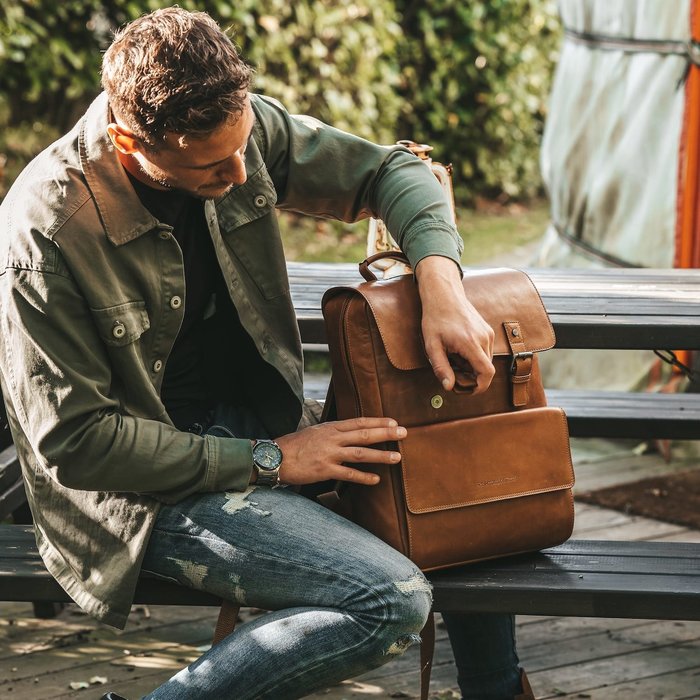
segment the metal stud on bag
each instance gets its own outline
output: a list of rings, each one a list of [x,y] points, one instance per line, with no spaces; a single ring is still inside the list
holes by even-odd
[[[438,409],[442,407],[443,403],[444,403],[443,398],[441,395],[434,395],[431,399],[431,406],[436,409]]]

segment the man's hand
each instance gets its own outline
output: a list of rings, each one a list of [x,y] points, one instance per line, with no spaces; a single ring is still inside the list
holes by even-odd
[[[492,361],[494,338],[494,332],[466,297],[458,269],[454,261],[448,258],[439,256],[429,256],[419,262],[415,270],[422,307],[422,329],[426,352],[435,374],[446,391],[452,390],[455,384],[455,374],[449,358],[456,364],[466,361],[471,367],[475,375],[476,386],[473,393],[480,393],[488,388],[494,375],[494,369]]]
[[[345,466],[344,463],[370,463],[395,464],[400,461],[400,453],[368,447],[383,442],[400,440],[406,436],[406,429],[397,425],[394,419],[365,417],[319,424],[281,437],[276,440],[284,455],[279,475],[281,482],[292,485],[304,485],[326,480],[340,480],[366,485],[376,485],[380,478],[375,474]]]

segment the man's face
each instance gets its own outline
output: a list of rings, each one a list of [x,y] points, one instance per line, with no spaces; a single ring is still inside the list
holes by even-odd
[[[176,189],[202,199],[221,197],[233,187],[244,183],[247,178],[245,166],[245,152],[255,118],[248,99],[242,114],[234,121],[224,124],[205,137],[190,137],[172,133],[167,134],[164,143],[158,150],[140,149],[131,154],[132,163],[137,165],[136,172],[129,168],[132,173],[148,184],[159,185],[168,189]]]

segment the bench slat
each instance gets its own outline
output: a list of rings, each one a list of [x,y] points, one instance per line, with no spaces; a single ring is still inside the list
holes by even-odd
[[[574,437],[631,438],[697,439],[700,434],[700,394],[670,394],[631,392],[565,390],[549,390],[545,391],[549,405],[562,407],[567,415],[570,433]]]
[[[513,612],[524,614],[606,616],[657,619],[700,619],[700,543],[628,542],[572,540],[560,546],[537,553],[486,562],[432,574],[436,611]],[[62,602],[70,600],[42,565],[37,552],[31,528],[27,526],[0,525],[0,599]],[[216,605],[218,598],[144,576],[139,583],[135,602],[150,604]]]
[[[590,580],[582,586],[572,579],[558,585],[549,578],[538,582],[532,581],[529,587],[508,581],[471,578],[466,580],[438,581],[434,579],[434,607],[438,611],[471,613],[482,612],[492,612],[556,616],[578,616],[643,619],[700,620],[700,597],[695,589],[692,593],[683,593],[665,588],[650,588],[645,590],[629,590],[622,586],[620,580],[611,577],[610,581]]]
[[[662,557],[698,559],[700,552],[700,544],[689,542],[631,541],[586,540],[572,539],[556,547],[543,550],[542,554],[548,554],[554,552],[561,554],[575,554],[584,556],[601,555],[613,551],[619,552],[619,556],[646,557],[664,558]]]
[[[0,600],[11,601],[29,601],[70,602],[70,598],[46,570],[37,550],[31,526],[0,524]],[[220,599],[215,596],[185,588],[169,582],[143,576],[139,581],[134,602],[142,604],[220,605]]]
[[[700,545],[692,543],[597,541],[571,540],[563,545],[538,553],[477,564],[432,575],[437,610],[512,612],[524,614],[620,617],[655,619],[697,619],[700,614]]]

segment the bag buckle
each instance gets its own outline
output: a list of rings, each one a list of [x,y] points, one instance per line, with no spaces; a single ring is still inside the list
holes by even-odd
[[[532,351],[525,351],[521,352],[513,353],[510,368],[510,374],[513,375],[517,372],[517,364],[518,360],[523,359],[531,359],[534,354]]]

